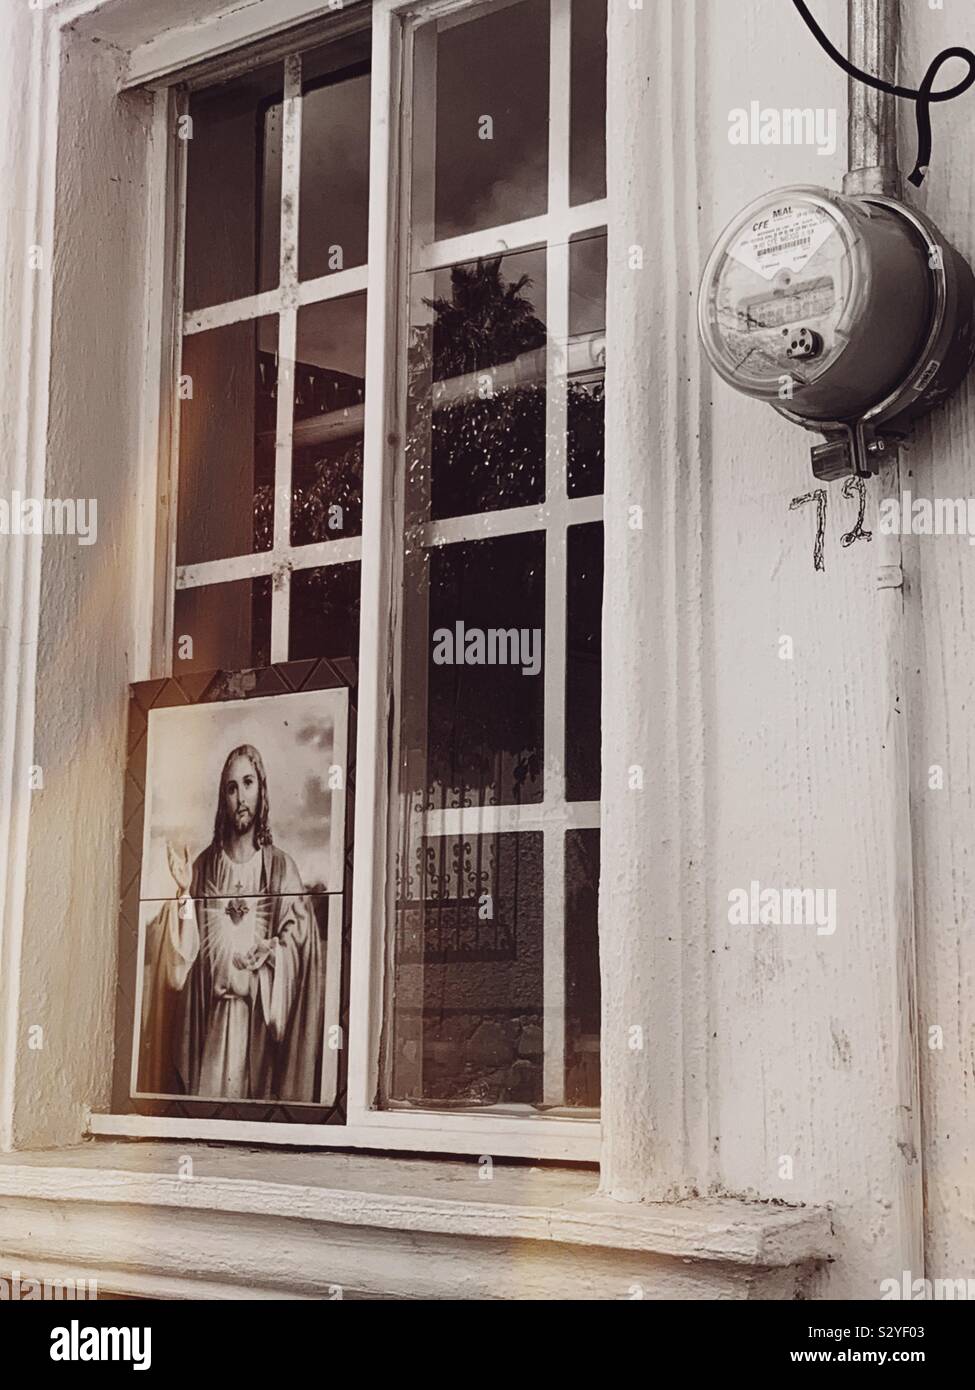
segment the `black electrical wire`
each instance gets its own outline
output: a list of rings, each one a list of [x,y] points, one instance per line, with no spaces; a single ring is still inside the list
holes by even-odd
[[[908,180],[918,188],[922,184],[930,163],[932,144],[930,104],[954,99],[970,89],[975,82],[975,53],[964,47],[946,48],[935,57],[926,71],[918,90],[890,83],[857,68],[833,45],[810,12],[804,0],[793,0],[795,7],[820,45],[837,65],[849,76],[875,89],[899,98],[915,101],[918,139],[916,164]],[[934,82],[942,66],[952,58],[959,58],[966,62],[969,70],[966,76],[954,86],[941,91],[932,91]]]

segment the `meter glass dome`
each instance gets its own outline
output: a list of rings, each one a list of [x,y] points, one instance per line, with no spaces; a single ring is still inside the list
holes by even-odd
[[[714,366],[733,384],[756,395],[777,397],[783,376],[808,384],[823,374],[849,341],[843,323],[856,290],[855,238],[841,213],[807,197],[789,196],[773,204],[766,201],[739,217],[722,239],[705,276],[702,329]]]
[[[756,200],[736,217],[716,244],[703,276],[699,309],[702,340],[713,367],[738,391],[776,403],[786,400],[795,413],[813,420],[848,419],[882,400],[912,368],[923,346],[931,314],[932,285],[924,239],[889,207],[810,188],[789,188]]]

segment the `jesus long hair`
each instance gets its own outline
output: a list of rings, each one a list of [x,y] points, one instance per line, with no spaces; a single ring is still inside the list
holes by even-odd
[[[269,807],[267,779],[263,760],[259,752],[253,745],[245,744],[234,748],[227,756],[221,773],[217,807],[214,825],[214,844],[225,849],[231,838],[233,830],[233,819],[227,808],[225,790],[230,767],[236,758],[245,757],[251,762],[257,774],[259,786],[258,802],[254,825],[254,843],[259,848],[272,845],[273,840],[269,822]]]

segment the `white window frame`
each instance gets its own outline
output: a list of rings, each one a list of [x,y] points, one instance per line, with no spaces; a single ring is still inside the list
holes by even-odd
[[[282,281],[279,289],[185,316],[178,296],[156,288],[149,325],[149,378],[157,351],[160,387],[147,390],[146,427],[161,437],[159,496],[175,498],[178,417],[172,392],[181,331],[191,333],[267,313],[279,313],[279,364],[293,361],[298,306],[362,291],[368,284],[362,538],[290,547],[290,494],[276,465],[274,545],[272,551],[176,569],[174,506],[163,506],[153,528],[155,559],[145,562],[157,637],[144,647],[142,675],[161,675],[172,651],[171,613],[173,589],[362,559],[360,601],[362,614],[396,614],[402,537],[396,510],[387,504],[397,480],[405,374],[401,348],[408,309],[410,257],[415,269],[433,269],[481,256],[543,244],[549,247],[547,327],[554,341],[568,341],[569,238],[607,225],[607,202],[569,207],[570,0],[551,0],[549,208],[545,215],[412,249],[408,234],[408,130],[401,116],[401,93],[408,88],[414,30],[423,22],[483,5],[483,0],[373,0],[368,264],[298,285],[293,257],[288,266],[288,227],[282,226]],[[393,832],[387,754],[396,625],[379,621],[361,624],[346,1125],[338,1126],[92,1114],[92,1133],[236,1140],[314,1147],[391,1149],[599,1161],[600,1122],[591,1118],[498,1112],[458,1113],[376,1108],[391,920],[388,834]],[[566,527],[602,519],[602,497],[571,499],[566,494],[566,363],[561,353],[549,352],[547,389],[546,503],[493,514],[491,535],[541,529],[562,538],[546,557],[545,746],[546,801],[540,806],[494,808],[477,830],[559,830],[545,836],[545,888],[558,894],[559,941],[546,927],[545,1004],[545,1093],[560,1088],[565,1056],[558,1042],[564,1016],[564,832],[568,828],[599,828],[600,803],[566,805],[560,752],[564,744]],[[181,253],[164,191],[185,202],[185,162],[172,135],[175,102],[165,78],[208,55],[181,48],[161,56],[155,50],[130,67],[130,85],[156,77],[155,122],[174,158],[156,169],[150,284],[181,283]],[[297,195],[298,71],[292,63],[286,74],[282,183]],[[272,661],[287,660],[287,605],[272,584]],[[278,391],[278,449],[291,438],[290,391]],[[464,518],[430,524],[430,539],[464,539]],[[326,6],[288,1],[294,16],[328,18]],[[473,828],[461,816],[439,833]],[[487,535],[479,514],[478,537]]]

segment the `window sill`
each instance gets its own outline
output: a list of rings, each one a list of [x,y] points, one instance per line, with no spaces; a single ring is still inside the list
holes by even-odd
[[[69,1149],[0,1155],[0,1260],[36,1277],[96,1278],[102,1290],[160,1298],[432,1298],[513,1299],[560,1298],[796,1298],[813,1267],[830,1256],[828,1213],[725,1199],[662,1205],[623,1205],[597,1195],[595,1173],[495,1163],[487,1180],[482,1163],[355,1154],[257,1151],[196,1144],[101,1140]]]
[[[467,1154],[477,1157],[487,1153],[495,1157],[598,1164],[600,1155],[600,1123],[598,1118],[560,1118],[528,1112],[518,1116],[490,1111],[470,1112],[389,1110],[363,1112],[356,1121],[343,1125],[324,1125],[157,1117],[129,1114],[89,1114],[88,1133],[99,1137],[260,1144],[307,1149],[363,1149],[438,1154]]]

